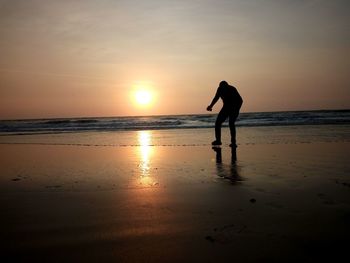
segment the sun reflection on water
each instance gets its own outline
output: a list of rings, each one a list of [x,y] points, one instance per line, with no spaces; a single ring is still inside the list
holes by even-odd
[[[153,154],[152,139],[152,132],[150,131],[139,131],[138,134],[139,151],[140,159],[139,167],[140,175],[140,179],[139,183],[143,185],[156,185],[157,183],[154,178],[151,177],[151,158]]]

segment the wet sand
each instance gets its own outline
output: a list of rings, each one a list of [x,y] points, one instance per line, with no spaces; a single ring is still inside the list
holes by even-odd
[[[305,143],[296,138],[294,142],[254,143],[241,143],[235,153],[226,145],[215,151],[208,145],[149,144],[146,137],[153,136],[151,132],[139,132],[141,144],[121,146],[46,145],[35,144],[0,144],[1,163],[0,170],[1,240],[2,262],[24,261],[49,262],[208,262],[318,262],[326,259],[335,261],[346,254],[349,243],[350,201],[350,165],[348,160],[350,143],[346,141],[314,141]],[[199,131],[197,135],[206,138],[207,134]]]

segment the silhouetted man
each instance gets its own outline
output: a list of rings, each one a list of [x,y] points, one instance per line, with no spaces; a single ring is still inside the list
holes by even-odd
[[[212,145],[222,145],[221,138],[221,126],[224,121],[229,117],[229,124],[231,136],[231,142],[230,147],[237,147],[236,142],[236,135],[235,122],[239,114],[239,111],[242,105],[243,101],[241,97],[236,88],[230,85],[225,81],[221,81],[218,88],[216,93],[211,103],[207,108],[208,111],[212,111],[212,108],[219,99],[220,97],[223,101],[223,106],[218,115],[215,124],[215,134],[216,140],[212,142]]]

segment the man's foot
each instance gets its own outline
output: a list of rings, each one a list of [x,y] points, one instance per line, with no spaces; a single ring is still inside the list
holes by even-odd
[[[232,143],[228,146],[231,147],[237,148],[237,145],[234,143]]]
[[[221,141],[218,141],[216,140],[212,142],[212,145],[222,145]]]

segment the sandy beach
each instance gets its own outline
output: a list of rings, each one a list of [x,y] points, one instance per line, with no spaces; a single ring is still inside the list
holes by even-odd
[[[225,144],[214,151],[209,144],[213,129],[148,131],[48,135],[4,136],[0,137],[0,206],[2,262],[90,262],[305,262],[317,262],[327,259],[333,262],[347,254],[350,230],[350,165],[348,160],[350,145],[349,126],[326,125],[322,126],[307,126],[238,128],[239,146],[235,152]],[[228,137],[228,130],[224,128],[223,134]],[[224,137],[224,142],[229,143],[228,138]]]

